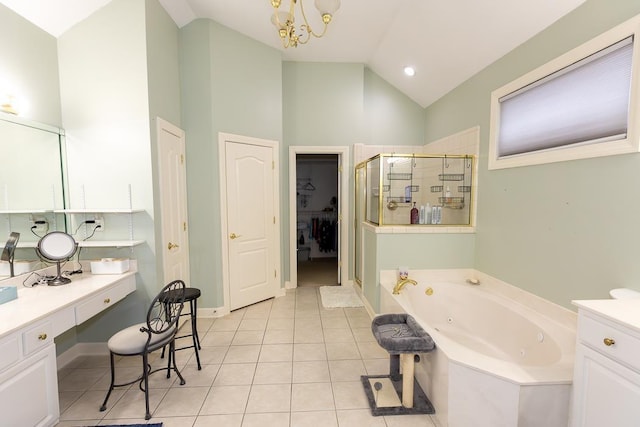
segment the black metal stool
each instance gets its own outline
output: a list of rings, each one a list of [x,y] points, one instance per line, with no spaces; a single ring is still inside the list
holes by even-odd
[[[198,288],[188,287],[185,289],[184,302],[190,304],[190,312],[181,314],[180,316],[190,316],[191,324],[191,333],[175,337],[176,341],[183,338],[191,337],[193,344],[178,348],[175,348],[175,351],[194,348],[197,362],[198,370],[201,370],[201,365],[199,355],[199,351],[201,348],[197,328],[197,299],[201,296],[201,292]],[[174,296],[170,292],[166,292],[165,298],[168,302]],[[164,347],[160,358],[164,358]]]

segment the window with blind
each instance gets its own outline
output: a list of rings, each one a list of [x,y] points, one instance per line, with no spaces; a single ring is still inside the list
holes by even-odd
[[[635,19],[608,32],[492,93],[489,168],[495,169],[634,152],[638,152],[635,117],[637,88],[634,58],[640,42],[634,35],[639,22]]]

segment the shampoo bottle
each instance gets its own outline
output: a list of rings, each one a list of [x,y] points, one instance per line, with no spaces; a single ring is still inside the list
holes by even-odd
[[[411,209],[410,218],[410,223],[413,224],[418,224],[419,222],[419,212],[416,206],[416,202],[413,202],[413,208]]]
[[[431,224],[431,207],[428,201],[425,207],[425,211],[424,222],[426,224]]]
[[[419,224],[425,224],[425,206],[423,205],[421,205],[419,211]]]

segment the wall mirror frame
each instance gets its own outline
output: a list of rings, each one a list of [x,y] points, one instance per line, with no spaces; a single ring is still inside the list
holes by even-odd
[[[35,251],[39,239],[49,231],[66,231],[65,217],[60,211],[66,208],[67,183],[64,171],[66,167],[65,134],[63,129],[0,112],[0,152],[3,160],[0,169],[0,238],[9,236],[11,232],[19,232],[21,236],[15,255],[15,264],[23,263],[40,268]]]

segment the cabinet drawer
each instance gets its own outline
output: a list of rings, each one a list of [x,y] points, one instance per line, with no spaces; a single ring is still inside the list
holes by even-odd
[[[580,341],[603,354],[625,364],[634,369],[640,371],[640,359],[638,356],[640,353],[640,338],[630,334],[616,327],[604,322],[602,322],[587,316],[580,316],[579,337]],[[606,342],[604,340],[613,340]]]
[[[1,340],[0,341],[0,371],[1,371],[17,362],[21,357],[21,351],[19,339],[19,333],[15,333]]]
[[[131,277],[123,280],[114,286],[88,299],[76,306],[75,311],[76,324],[80,324],[102,311],[112,306],[116,303],[135,290],[135,280]]]
[[[45,321],[27,330],[23,334],[24,355],[26,356],[52,343],[54,338],[53,329],[51,321]]]

